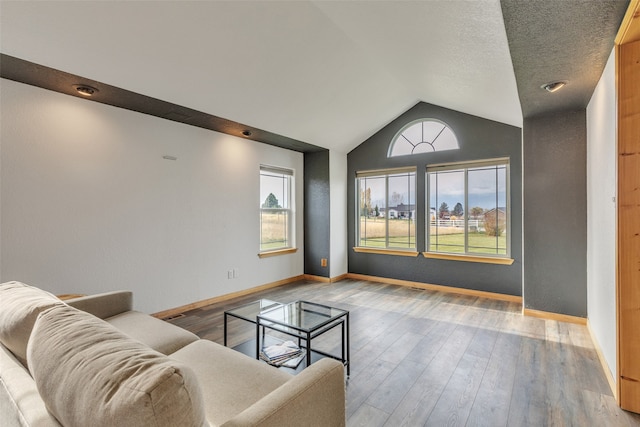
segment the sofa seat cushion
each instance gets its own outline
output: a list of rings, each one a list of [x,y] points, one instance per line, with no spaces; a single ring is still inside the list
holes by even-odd
[[[214,425],[221,425],[243,411],[280,386],[290,380],[293,376],[257,360],[253,359],[238,352],[208,340],[199,340],[172,354],[171,358],[182,362],[191,367],[199,379],[205,403],[205,411],[208,422]]]
[[[106,321],[127,335],[145,344],[155,350],[166,355],[170,354],[191,343],[198,340],[198,336],[184,329],[164,321],[140,312],[134,311],[128,311],[106,319]]]
[[[65,304],[53,295],[40,289],[18,282],[7,282],[0,285],[0,342],[15,355],[23,365],[27,367],[27,360],[26,353],[28,341],[34,324],[39,313],[55,305],[63,305]]]
[[[68,306],[54,306],[40,314],[34,326],[27,350],[28,362],[39,393],[51,413],[65,426],[91,426],[95,427],[120,426],[204,426],[204,415],[202,399],[197,379],[192,371],[185,365],[149,348],[122,333],[112,326],[92,315]]]

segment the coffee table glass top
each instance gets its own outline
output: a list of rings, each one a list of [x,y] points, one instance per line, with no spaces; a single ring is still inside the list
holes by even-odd
[[[257,316],[266,311],[267,311],[283,305],[281,303],[267,299],[261,299],[244,305],[234,308],[230,310],[226,311],[226,314],[246,320],[255,323]]]
[[[262,325],[271,322],[285,326],[289,326],[302,331],[313,331],[323,326],[332,322],[348,313],[347,311],[319,304],[306,301],[298,301],[278,306],[270,310],[262,312],[259,316]]]

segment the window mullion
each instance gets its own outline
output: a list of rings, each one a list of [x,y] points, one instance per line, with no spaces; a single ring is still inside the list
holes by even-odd
[[[362,223],[361,219],[362,215],[362,197],[361,188],[362,180],[360,177],[357,181],[356,192],[357,192],[356,201],[356,210],[357,214],[356,221],[357,224],[356,229],[356,237],[355,235],[356,246],[360,246],[361,244]]]
[[[435,212],[434,216],[435,222],[434,226],[435,236],[435,247],[438,251],[439,235],[439,222],[438,224],[439,214],[438,210],[439,208],[439,191],[438,193],[439,185],[439,173],[434,173],[435,181],[435,203],[434,208]]]
[[[496,219],[495,230],[496,230],[495,234],[496,240],[495,245],[496,243],[496,254],[500,253],[499,252],[499,220],[499,190],[498,165],[495,168],[495,185],[496,191],[495,195],[496,199],[496,216],[495,214]]]
[[[408,206],[408,231],[407,229],[408,235],[408,243],[407,247],[410,248],[411,246],[411,225],[413,218],[412,219],[411,202],[411,176],[407,174],[407,184]]]
[[[389,202],[389,175],[385,175],[385,203],[386,207],[385,224],[385,248],[389,248],[389,211],[390,207]]]
[[[466,167],[464,170],[464,209],[463,213],[464,227],[464,236],[465,254],[468,254],[469,252],[468,219],[468,214],[467,216],[468,210],[468,170]]]
[[[365,184],[366,178],[359,178],[357,186],[357,223],[356,238],[357,246],[360,246],[362,243],[363,227],[362,222],[363,202],[364,198],[363,193],[363,184]],[[364,225],[364,241],[366,246],[366,222]]]
[[[505,242],[506,248],[505,246],[506,255],[511,257],[511,217],[510,213],[511,203],[511,199],[510,178],[510,166],[508,163],[505,167],[505,192],[506,190],[505,199],[506,204],[505,208],[506,224],[506,228],[507,234]]]
[[[435,186],[436,195],[435,204],[435,232],[436,238],[435,236],[436,241],[435,246],[437,252],[439,248],[440,239],[439,241],[440,234],[439,211],[440,198],[439,197],[439,173],[435,172],[435,177],[436,181]]]
[[[285,211],[285,219],[286,223],[285,231],[286,235],[285,238],[287,248],[292,246],[291,238],[292,234],[292,229],[291,212],[290,207],[291,209],[291,182],[290,177],[286,176],[283,180],[283,186],[287,193],[286,207],[284,206],[282,207],[286,209]]]
[[[282,187],[282,193],[285,197],[285,198],[282,202],[283,208],[286,204],[286,196],[287,198],[288,197],[287,192],[285,187],[286,183],[284,177],[284,175],[281,179]],[[288,237],[288,226],[286,223],[284,227],[283,226],[284,234],[284,240],[283,244],[287,245],[286,244]],[[280,211],[279,216],[283,217],[282,212],[281,213]]]
[[[425,250],[429,251],[430,227],[431,222],[430,215],[431,210],[430,199],[430,178],[429,173],[425,173],[425,200],[426,204],[425,217],[426,227],[425,232],[426,237],[425,244]],[[417,210],[417,203],[416,208]]]

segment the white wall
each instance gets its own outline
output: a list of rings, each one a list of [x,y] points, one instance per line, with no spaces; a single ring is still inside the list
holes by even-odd
[[[303,274],[303,154],[84,100],[2,79],[1,166],[1,281],[19,280],[57,293],[92,293],[120,289],[133,289],[136,308],[150,313]],[[259,259],[259,167],[261,163],[293,168],[296,176],[296,240],[299,250],[296,254]],[[229,280],[226,272],[237,268],[238,278]],[[178,161],[164,160],[163,155],[176,156]]]
[[[348,272],[347,258],[347,182],[347,157],[346,153],[342,153],[332,150],[329,153],[330,195],[330,271],[329,276],[333,278]]]
[[[0,283],[2,283],[2,236],[1,229],[2,231],[2,193],[1,188],[2,190],[2,138],[0,133]],[[2,108],[0,103],[0,128],[2,123]],[[0,101],[2,98],[2,92],[0,87]]]
[[[616,305],[615,301],[616,269],[616,204],[614,200],[616,193],[616,147],[617,135],[615,72],[615,52],[612,53],[587,109],[587,276],[588,320],[596,340],[602,351],[614,379],[616,379]]]

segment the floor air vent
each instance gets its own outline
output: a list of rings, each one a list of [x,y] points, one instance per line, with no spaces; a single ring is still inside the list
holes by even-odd
[[[163,318],[162,320],[167,321],[169,321],[180,318],[184,317],[186,316],[182,313],[181,313],[174,315]]]

